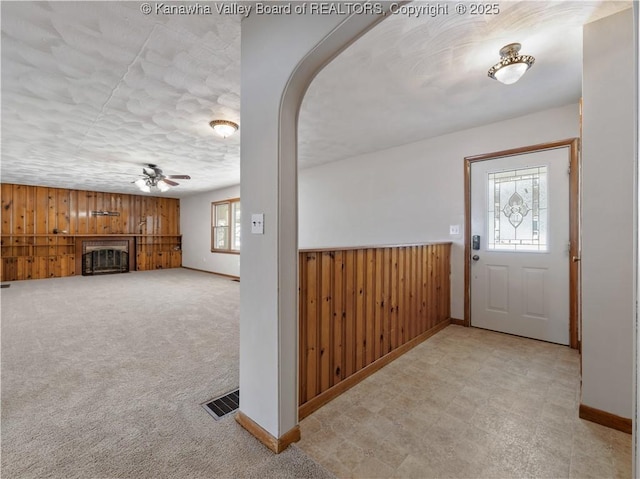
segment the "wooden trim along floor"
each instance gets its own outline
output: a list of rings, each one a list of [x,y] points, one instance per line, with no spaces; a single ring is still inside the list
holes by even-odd
[[[589,421],[614,429],[624,432],[628,434],[632,434],[632,420],[628,418],[623,417],[581,404],[579,405],[579,418]]]
[[[183,266],[181,266],[182,268],[194,271],[202,272],[212,274],[214,275],[232,279],[235,280],[240,280],[240,277],[238,276],[221,273],[204,270],[200,269]]]
[[[250,418],[240,411],[235,416],[237,422],[268,448],[275,453],[278,454],[286,449],[291,444],[300,440],[300,427],[297,425],[278,439],[273,436]]]
[[[416,346],[443,329],[450,324],[450,318],[440,323],[375,361],[329,389],[300,406],[298,410],[299,420],[303,419],[360,382],[377,371]]]
[[[454,325],[465,326],[467,326],[464,320],[463,319],[451,318],[450,319],[450,323]]]
[[[602,478],[632,478],[633,435],[579,419],[576,398],[580,391],[580,359],[577,352],[565,346],[492,332],[487,330],[452,325],[396,360],[318,411],[300,422],[302,439],[296,445],[337,477],[424,478]],[[446,357],[446,369],[441,361],[434,363],[433,358]],[[534,407],[543,404],[556,404],[562,407]],[[549,367],[550,361],[563,367]],[[423,373],[402,374],[419,370]]]

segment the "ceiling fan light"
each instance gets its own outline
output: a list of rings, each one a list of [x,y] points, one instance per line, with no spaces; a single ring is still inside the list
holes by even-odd
[[[231,121],[225,120],[214,120],[209,123],[213,129],[215,133],[224,138],[226,138],[234,133],[238,130],[239,126],[237,123]]]
[[[165,181],[161,180],[157,182],[157,187],[161,192],[165,192],[169,190],[170,189],[170,185],[168,185]]]
[[[504,84],[512,84],[518,81],[533,64],[535,62],[535,58],[529,55],[520,55],[519,51],[521,47],[520,43],[513,43],[505,46],[500,50],[501,60],[489,69],[488,76],[499,81]]]
[[[141,178],[137,180],[134,183],[140,190],[147,193],[151,191],[149,186],[146,180]]]
[[[165,175],[162,170],[156,164],[148,164],[148,168],[143,167],[143,176],[133,182],[142,192],[149,193],[152,191],[158,192],[165,192],[170,190],[174,186],[179,186],[179,183],[173,181],[173,178],[180,179],[191,179],[190,175],[179,174],[181,175]]]

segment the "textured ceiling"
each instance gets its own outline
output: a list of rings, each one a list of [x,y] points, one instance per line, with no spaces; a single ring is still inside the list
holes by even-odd
[[[138,3],[120,2],[2,2],[2,181],[106,191],[140,193],[132,183],[146,163],[158,164],[166,174],[187,174],[192,176],[166,195],[175,196],[239,182],[239,136],[221,139],[215,135],[207,123],[212,119],[223,118],[239,122],[240,100],[240,22],[237,16],[211,16],[142,15]]]
[[[389,17],[360,39],[322,70],[311,85],[303,102],[299,126],[299,160],[302,165],[309,166],[416,141],[579,101],[581,95],[582,55],[582,25],[629,7],[629,2],[590,2],[504,1],[499,4],[501,14],[480,16],[458,15],[453,11],[454,3],[450,3],[450,15],[410,18],[400,15]],[[499,48],[514,41],[522,44],[521,53],[535,56],[535,64],[517,84],[505,85],[486,76],[488,68],[499,61]]]
[[[1,181],[113,192],[139,193],[132,184],[146,163],[158,164],[166,174],[188,174],[192,176],[165,195],[182,196],[239,183],[239,134],[226,139],[215,137],[207,122],[220,117],[240,122],[240,17],[228,15],[142,15],[138,2],[1,2],[2,36],[2,138],[0,171]],[[533,2],[502,2],[497,16],[445,15],[418,18],[401,15],[390,16],[327,66],[312,83],[301,109],[299,132],[301,167],[307,167],[577,101],[581,94],[581,25],[631,6],[629,2]],[[522,52],[536,57],[536,63],[520,82],[508,87],[486,77],[486,70],[499,59],[498,51],[504,44],[516,41],[523,44]]]

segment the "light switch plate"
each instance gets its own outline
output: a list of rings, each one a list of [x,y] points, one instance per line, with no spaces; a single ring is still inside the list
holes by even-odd
[[[450,225],[450,235],[460,235],[460,225]]]
[[[260,213],[256,214],[251,214],[251,234],[264,234],[264,213]]]

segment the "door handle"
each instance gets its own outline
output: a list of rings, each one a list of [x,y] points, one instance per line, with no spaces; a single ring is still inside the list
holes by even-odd
[[[572,259],[573,262],[577,262],[581,261],[581,258],[578,256],[573,256]]]
[[[473,261],[478,261],[480,259],[478,255],[473,255],[472,258]]]

